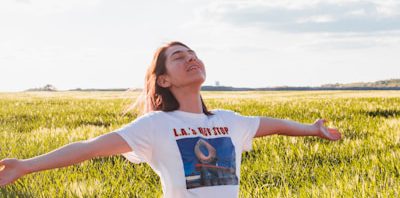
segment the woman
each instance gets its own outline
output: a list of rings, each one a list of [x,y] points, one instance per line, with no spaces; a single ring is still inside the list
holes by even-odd
[[[241,156],[242,152],[250,150],[253,138],[276,134],[292,136],[316,136],[330,140],[340,140],[341,134],[335,129],[324,127],[325,119],[320,119],[310,126],[291,121],[258,116],[244,116],[229,110],[217,110],[209,111],[204,103],[200,94],[201,86],[206,77],[205,67],[194,51],[184,44],[179,42],[171,42],[156,51],[152,63],[147,71],[144,91],[145,97],[143,114],[132,122],[118,130],[84,141],[75,142],[43,155],[27,159],[6,158],[0,161],[0,166],[4,167],[0,174],[0,186],[6,185],[27,174],[44,170],[68,166],[93,158],[121,154],[130,161],[136,163],[145,162],[149,164],[161,178],[162,189],[165,197],[238,197]]]

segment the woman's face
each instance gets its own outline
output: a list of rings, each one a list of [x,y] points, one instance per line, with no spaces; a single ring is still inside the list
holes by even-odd
[[[170,86],[179,87],[196,84],[200,85],[205,81],[206,75],[205,68],[203,62],[199,59],[197,57],[194,51],[183,46],[179,45],[174,45],[165,50],[167,75],[168,81],[172,84]]]

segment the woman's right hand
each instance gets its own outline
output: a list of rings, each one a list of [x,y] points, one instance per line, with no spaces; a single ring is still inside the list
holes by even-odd
[[[29,173],[24,165],[23,161],[15,158],[5,158],[0,161],[0,187],[2,187],[15,181],[19,178]]]

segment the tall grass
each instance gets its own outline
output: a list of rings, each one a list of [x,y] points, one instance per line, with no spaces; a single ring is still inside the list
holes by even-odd
[[[313,137],[300,137],[272,136],[255,139],[252,151],[242,154],[240,197],[400,197],[400,91],[321,91],[307,92],[301,91],[293,92],[284,92],[204,92],[203,95],[210,109],[219,108],[234,110],[244,115],[256,115],[295,120],[304,123],[311,123],[318,118],[328,118],[330,126],[338,128],[344,136],[340,142],[331,142]],[[129,94],[118,92],[92,92],[31,93],[0,93],[0,158],[12,157],[21,158],[28,158],[45,153],[71,142],[92,138],[118,128],[134,119],[136,115],[121,115],[124,109],[138,93]],[[134,165],[125,160],[121,155],[89,160],[79,164],[63,168],[38,172],[25,176],[13,184],[0,189],[0,197],[156,197],[162,195],[160,181],[156,175],[147,164]]]

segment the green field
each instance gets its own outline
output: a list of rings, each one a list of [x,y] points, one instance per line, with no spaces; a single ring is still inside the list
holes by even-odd
[[[343,134],[343,139],[337,142],[332,142],[312,137],[300,137],[272,136],[255,139],[252,151],[244,153],[241,169],[241,180],[240,193],[241,197],[400,197],[400,91],[273,91],[269,92],[202,92],[209,109],[220,108],[233,110],[244,115],[256,115],[295,120],[304,123],[311,123],[318,118],[328,118],[329,126],[338,128]],[[71,142],[88,139],[112,131],[136,118],[132,114],[122,115],[123,111],[139,93],[118,92],[22,92],[20,93],[0,93],[0,158],[28,158],[45,153]],[[147,164],[134,165],[121,156],[113,156],[89,160],[77,165],[35,173],[25,176],[13,184],[0,189],[0,197],[153,197],[162,195],[160,180]]]

